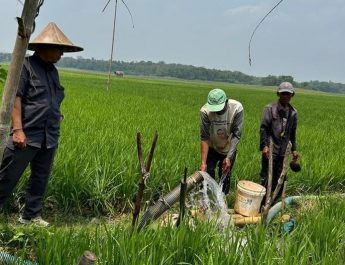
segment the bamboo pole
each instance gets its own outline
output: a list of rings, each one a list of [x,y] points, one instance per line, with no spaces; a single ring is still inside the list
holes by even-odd
[[[11,119],[11,115],[17,90],[25,56],[27,48],[32,31],[35,17],[38,6],[39,0],[26,0],[23,9],[21,17],[17,18],[18,24],[18,30],[14,48],[13,50],[11,63],[9,67],[8,73],[5,84],[0,112],[0,164],[3,154],[7,141],[7,137],[9,132]]]
[[[93,253],[89,251],[85,251],[81,257],[79,262],[78,265],[94,265],[97,259],[97,257]]]

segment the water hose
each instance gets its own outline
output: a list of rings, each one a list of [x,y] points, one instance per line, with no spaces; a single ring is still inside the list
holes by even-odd
[[[295,203],[300,200],[303,199],[315,199],[325,197],[323,196],[312,195],[308,195],[306,196],[291,196],[286,198],[285,200],[285,204],[288,205]],[[282,206],[282,202],[278,202],[272,207],[270,209],[267,216],[266,220],[266,224],[269,224],[272,219],[281,211]],[[345,193],[343,193],[339,195],[341,196],[345,196]]]
[[[164,213],[164,212],[172,207],[172,205],[178,201],[180,196],[180,185],[178,185],[178,186],[161,199],[157,201],[157,203],[149,208],[144,214],[138,226],[138,231],[142,230],[141,229],[152,221],[155,220]],[[205,172],[197,171],[187,179],[187,186],[186,191],[187,193],[195,187],[198,183],[202,182],[204,178],[202,175]]]
[[[4,252],[0,252],[0,264],[12,264],[29,265],[39,265],[35,262],[29,261],[28,260],[24,260],[18,257],[10,255],[10,254]]]
[[[268,212],[266,219],[266,224],[270,224],[269,223],[281,210],[282,206],[282,202],[279,202],[272,206]],[[285,205],[289,205],[294,203],[298,200],[302,198],[301,196],[292,196],[285,198]]]

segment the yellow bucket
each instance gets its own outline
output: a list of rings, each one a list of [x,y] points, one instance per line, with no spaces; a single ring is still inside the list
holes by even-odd
[[[259,213],[262,200],[266,192],[266,188],[261,185],[250,181],[242,180],[238,182],[237,187],[236,199],[234,207],[234,210],[238,213],[244,216],[255,216]]]

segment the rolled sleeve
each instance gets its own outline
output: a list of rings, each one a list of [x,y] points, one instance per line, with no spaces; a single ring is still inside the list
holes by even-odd
[[[232,136],[230,140],[230,149],[227,155],[227,157],[231,159],[236,151],[237,150],[237,146],[240,140],[242,133],[243,124],[244,116],[244,111],[242,110],[236,114],[234,118],[233,125],[231,133]]]
[[[210,139],[210,134],[209,130],[210,126],[210,121],[208,115],[204,111],[200,111],[200,137],[201,141],[206,141]]]

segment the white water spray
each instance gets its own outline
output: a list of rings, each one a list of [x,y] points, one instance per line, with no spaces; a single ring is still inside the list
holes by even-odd
[[[197,185],[196,189],[189,194],[189,203],[188,207],[195,208],[199,211],[204,214],[207,220],[216,220],[222,229],[226,228],[229,224],[232,224],[232,220],[228,214],[228,209],[224,194],[221,187],[207,172],[199,172],[203,177],[203,181],[199,188]]]

